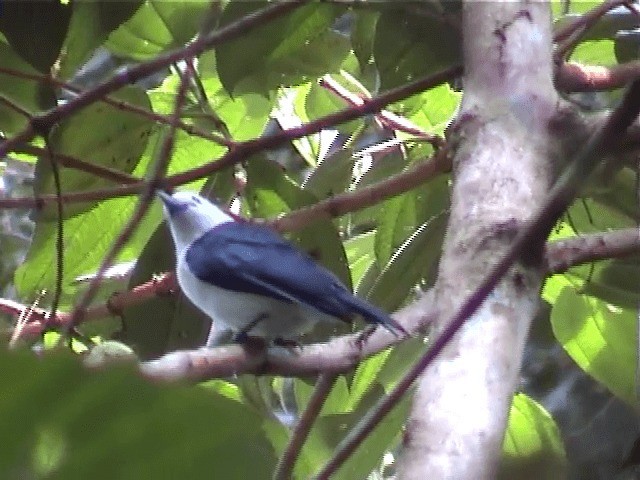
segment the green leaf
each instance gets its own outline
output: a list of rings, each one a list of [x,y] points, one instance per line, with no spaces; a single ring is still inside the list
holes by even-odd
[[[101,202],[96,208],[65,221],[64,226],[64,276],[62,281],[63,293],[60,307],[69,306],[83,289],[73,281],[76,277],[96,270],[122,227],[132,214],[135,203],[135,198],[120,198]],[[20,297],[28,301],[33,300],[38,292],[43,289],[47,290],[48,295],[46,299],[50,299],[55,287],[56,258],[55,260],[56,224],[52,222],[41,222],[36,225],[34,237],[25,261],[15,272],[14,281]],[[133,241],[127,249],[120,257],[121,262],[135,259],[145,239],[140,238]],[[106,290],[96,298],[105,300],[113,291],[113,285],[110,290]],[[156,209],[154,218],[157,223],[161,213]],[[151,233],[142,230],[142,236]],[[141,225],[140,230],[147,226]],[[46,300],[40,304],[47,304]]]
[[[245,190],[245,196],[253,214],[258,216],[267,217],[278,215],[317,202],[315,196],[303,190],[286,176],[281,167],[275,163],[255,156],[249,160],[246,168],[247,176],[247,184]],[[337,231],[330,219],[316,221],[299,231],[290,233],[290,239],[313,257],[317,261],[333,272],[349,289],[351,285],[351,278],[345,253]]]
[[[600,177],[589,185],[589,189],[583,193],[583,197],[590,197],[581,206],[590,210],[595,209],[596,221],[599,226],[603,221],[607,221],[607,228],[622,228],[635,226],[638,214],[637,193],[637,173],[634,169],[627,167],[621,168],[613,173],[605,168]],[[576,203],[570,212],[572,216],[576,209],[579,204]],[[604,213],[598,212],[604,208]]]
[[[353,166],[355,160],[352,155],[352,149],[348,148],[340,148],[339,150],[325,156],[304,182],[303,189],[313,193],[319,199],[323,199],[343,192],[347,190],[351,182],[353,174]]]
[[[400,154],[395,151],[373,159],[371,166],[357,181],[355,190],[374,184],[402,171],[407,165],[405,158]],[[357,229],[362,227],[366,228],[370,228],[380,216],[380,212],[383,208],[383,204],[379,204],[354,212],[349,217],[351,228]]]
[[[153,125],[149,119],[133,113],[121,110],[113,106],[98,102],[85,108],[73,116],[63,121],[53,131],[50,137],[50,144],[54,154],[66,154],[90,163],[111,168],[127,173],[133,172],[145,150]],[[61,192],[91,191],[103,186],[111,185],[112,181],[102,179],[92,174],[73,169],[60,168]],[[56,194],[55,185],[50,159],[41,157],[36,164],[35,194]],[[151,105],[145,92],[136,87],[128,86],[121,90],[114,96],[119,99],[149,110]],[[65,205],[64,213],[65,219],[87,210],[94,206],[94,201]],[[39,220],[57,220],[56,205],[49,205],[39,213]]]
[[[273,114],[279,125],[282,129],[296,128],[309,121],[306,110],[306,98],[309,91],[313,86],[312,82],[281,89],[277,97],[278,102]],[[324,132],[321,138],[321,133],[312,134],[292,141],[293,146],[309,165],[313,166],[317,164],[321,148],[320,144],[322,137],[327,136],[330,132]]]
[[[58,57],[64,40],[71,15],[71,7],[57,0],[42,0],[38,1],[2,2],[0,16],[0,31],[18,55],[41,73],[49,74],[51,68]]]
[[[132,16],[135,12],[144,2],[143,0],[132,0],[125,2],[115,2],[111,0],[77,0],[71,3],[73,11],[63,48],[66,54],[61,57],[59,74],[60,78],[70,78],[93,51],[103,43],[111,32]]]
[[[400,307],[409,295],[412,288],[431,272],[440,256],[446,228],[448,216],[443,213],[432,218],[423,224],[398,248],[382,271],[367,295],[369,300],[388,311],[393,311]]]
[[[614,259],[597,263],[592,270],[588,270],[589,267],[583,267],[581,272],[586,282],[583,287],[584,293],[597,297],[604,301],[619,307],[633,309],[640,303],[640,263],[636,260],[635,262],[630,259]]]
[[[232,97],[224,89],[216,73],[215,66],[215,58],[212,52],[207,52],[200,57],[201,81],[209,103],[208,107],[223,121],[232,137],[238,141],[249,140],[260,135],[267,124],[272,107],[271,103],[260,95],[249,93]],[[175,95],[179,87],[180,79],[179,75],[171,75],[165,79],[162,85],[150,93],[155,112],[167,114],[173,111]],[[184,117],[195,116],[194,123],[198,124],[200,119],[207,120],[208,112],[203,112],[199,105],[190,103]],[[210,146],[210,157],[215,158],[226,150],[216,144],[206,141]],[[209,122],[203,121],[200,127],[205,130],[211,130],[204,124]]]
[[[514,396],[510,411],[509,420],[503,444],[503,455],[498,478],[502,480],[517,478],[523,480],[554,479],[565,478],[567,473],[567,459],[559,429],[551,417],[542,406],[526,395],[519,393]]]
[[[317,119],[344,109],[348,107],[347,102],[325,88],[316,82],[312,83],[304,100],[304,114],[303,119],[308,120]],[[352,134],[362,128],[367,122],[367,118],[360,118],[349,122],[336,125],[332,127],[344,134]],[[335,75],[333,79],[349,90],[353,90],[349,84],[340,76]]]
[[[347,404],[345,407],[347,411],[352,411],[359,404],[375,382],[377,381],[377,377],[392,350],[386,349],[360,363],[357,367],[350,385],[350,393]]]
[[[373,43],[376,26],[380,14],[379,12],[359,10],[354,12],[355,20],[351,32],[351,41],[353,48],[355,54],[362,69],[368,64],[372,57],[373,53]]]
[[[162,0],[147,0],[130,19],[109,35],[108,39],[105,45],[114,55],[141,61],[146,60],[170,49],[181,46],[195,36],[198,32],[202,22],[210,8],[209,0],[192,0],[185,2],[169,2]]]
[[[211,324],[211,319],[188,301],[180,291],[175,294],[167,296],[158,296],[148,301],[128,306],[123,310],[122,319],[123,328],[118,339],[132,346],[140,357],[144,359],[156,358],[169,351],[190,348],[197,348],[205,343]],[[130,289],[149,281],[158,273],[175,270],[175,255],[173,241],[165,224],[161,224],[150,238],[139,257],[129,283]]]
[[[203,84],[208,97],[210,106],[224,122],[235,140],[240,141],[248,140],[259,136],[263,131],[269,119],[269,115],[272,107],[270,102],[262,96],[252,93],[248,93],[231,97],[224,89],[219,79],[215,77],[209,77],[203,80]]]
[[[220,45],[216,51],[218,70],[223,85],[228,92],[252,91],[264,94],[280,86],[297,85],[332,71],[336,71],[349,52],[350,46],[348,37],[330,29],[335,19],[345,10],[341,6],[329,4],[310,4],[296,9],[291,12],[248,32],[243,36]],[[266,4],[261,2],[231,2],[224,10],[221,20],[222,25],[229,24],[247,15]]]
[[[257,472],[272,472],[276,461],[273,449],[261,429],[262,418],[248,407],[210,388],[204,389],[192,386],[162,386],[145,381],[129,367],[111,368],[105,371],[94,371],[81,367],[77,357],[49,355],[43,361],[30,354],[13,354],[3,351],[0,355],[0,375],[4,392],[12,392],[0,398],[0,414],[3,420],[0,430],[2,437],[11,439],[0,453],[0,470],[10,477],[16,472],[16,478],[57,478],[64,479],[100,478],[137,479],[143,478],[172,479],[183,477],[192,479],[219,478],[255,478]],[[113,460],[127,458],[126,462]]]
[[[572,267],[567,272],[549,277],[546,281],[542,293],[543,298],[550,303],[554,304],[564,287],[568,286],[621,308],[635,308],[640,300],[640,262],[637,256],[620,259],[610,259]],[[633,219],[622,212],[622,208],[612,208],[590,198],[579,200],[569,209],[566,222],[561,222],[549,238],[552,240],[576,236],[576,230],[581,233],[597,233],[615,229],[632,227],[636,224]],[[624,198],[628,192],[618,195],[614,193],[608,198],[613,206],[617,199]],[[591,192],[592,196],[601,194],[596,192]]]
[[[262,133],[269,119],[271,105],[267,100],[257,94],[249,94],[238,96],[232,99],[222,87],[217,76],[207,73],[202,81],[210,106],[222,120],[233,137],[239,141],[251,139]],[[226,148],[202,138],[188,135],[183,130],[178,130],[169,174],[177,173],[196,167],[221,156],[226,152]],[[174,110],[175,94],[179,85],[179,79],[177,75],[168,76],[161,86],[149,92],[154,111],[163,114],[168,114]]]
[[[388,109],[401,116],[405,117],[429,133],[444,136],[445,130],[455,115],[461,102],[462,94],[453,90],[448,84],[444,84],[390,105]]]
[[[34,114],[52,107],[56,104],[55,94],[47,84],[43,83],[30,81],[11,75],[0,73],[0,95],[18,106],[30,114]],[[17,133],[27,125],[28,119],[23,115],[0,101],[0,130],[7,135]],[[0,39],[0,66],[28,74],[38,74],[37,70],[16,54],[11,47]]]
[[[337,378],[333,387],[327,396],[322,406],[321,415],[330,415],[349,412],[349,391],[346,380],[343,375]],[[297,378],[294,383],[296,402],[301,413],[306,407],[313,391],[315,387],[314,383],[309,383]]]
[[[554,304],[551,313],[551,321],[554,334],[567,352],[581,368],[607,387],[614,394],[632,405],[638,405],[636,386],[636,368],[638,360],[636,348],[637,328],[637,314],[635,308],[619,308],[593,297],[578,294],[573,288],[564,288]]]
[[[351,238],[344,242],[344,246],[351,273],[352,282],[353,286],[358,284],[369,267],[375,260],[374,248],[375,236],[375,231],[371,231]]]
[[[338,443],[344,436],[346,432],[350,431],[360,419],[364,413],[383,392],[378,384],[360,403],[357,410],[351,413],[323,415],[316,421],[304,446],[295,468],[293,478],[312,478],[318,470],[333,454]],[[331,478],[338,480],[364,478],[379,465],[385,452],[393,450],[398,441],[402,426],[407,418],[410,397],[406,396],[367,437],[355,452]]]
[[[416,15],[404,9],[389,8],[384,10],[377,22],[374,45],[374,56],[381,80],[381,90],[389,89],[461,62],[461,37],[457,27],[442,17]]]
[[[577,46],[570,56],[570,60],[581,63],[591,65],[598,65],[609,66],[617,64],[614,47],[615,47],[614,40],[595,40],[581,43]]]
[[[94,272],[99,266],[105,254],[110,248],[124,225],[130,218],[136,202],[135,197],[110,199],[99,203],[92,209],[64,221],[64,261],[63,294],[60,307],[70,306],[82,288],[74,282],[75,277]],[[19,294],[25,301],[32,301],[40,290],[45,289],[49,292],[42,305],[46,304],[55,288],[56,243],[57,229],[56,222],[41,221],[36,223],[36,228],[26,260],[15,272],[14,281]],[[130,261],[136,259],[160,221],[161,211],[157,207],[151,209],[140,223],[131,240],[124,247],[116,261]],[[133,173],[138,176],[144,174],[151,160],[155,139],[149,143],[147,150]],[[101,294],[96,296],[96,300],[106,300],[115,287],[112,286]]]

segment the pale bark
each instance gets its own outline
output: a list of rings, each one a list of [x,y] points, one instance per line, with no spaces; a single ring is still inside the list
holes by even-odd
[[[482,2],[470,0],[464,4],[463,16],[465,80],[462,107],[453,132],[458,148],[455,156],[451,214],[436,286],[436,301],[440,319],[447,319],[477,286],[480,280],[505,252],[520,227],[542,203],[557,174],[559,156],[548,126],[560,103],[552,83],[552,44],[550,8],[547,2],[513,1]],[[529,325],[537,310],[543,270],[516,265],[458,333],[443,353],[419,380],[406,432],[402,457],[399,461],[399,479],[490,479],[496,476],[510,403],[519,379],[519,370]]]

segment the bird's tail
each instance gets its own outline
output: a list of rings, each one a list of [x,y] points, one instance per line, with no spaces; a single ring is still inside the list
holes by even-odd
[[[354,296],[349,295],[350,298],[348,302],[353,311],[359,314],[369,323],[373,323],[381,325],[393,334],[397,336],[409,336],[409,333],[397,322],[390,317],[386,312],[364,300]]]

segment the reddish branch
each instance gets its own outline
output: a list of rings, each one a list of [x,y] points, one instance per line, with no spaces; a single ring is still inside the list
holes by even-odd
[[[62,81],[45,75],[24,72],[3,66],[0,66],[0,74],[6,74],[6,75],[47,84],[78,94],[84,94],[89,90],[84,90]],[[139,106],[131,104],[127,102],[113,98],[108,95],[95,100],[110,105],[120,110],[134,113],[155,122],[163,124],[169,124],[169,117],[145,109]],[[186,124],[182,120],[178,120],[175,125],[177,127],[191,135],[203,138],[224,146],[230,147],[233,144],[221,136],[210,133],[199,128],[194,125]],[[31,117],[31,113],[25,111],[24,115],[28,118]]]
[[[573,266],[600,260],[620,257],[640,253],[640,228],[629,228],[603,233],[589,234],[551,242],[546,246],[545,259],[544,263],[549,274],[563,273]]]
[[[545,250],[544,264],[548,274],[562,273],[571,267],[590,262],[640,253],[640,232],[634,228],[585,235],[549,242]],[[85,314],[85,321],[93,320],[112,315],[120,315],[124,308],[147,301],[158,296],[164,296],[177,290],[178,287],[172,272],[140,285],[127,292],[114,294],[107,303],[89,308]],[[34,309],[30,322],[25,327],[22,334],[25,337],[33,337],[42,333],[48,313],[45,309]],[[10,300],[0,299],[0,311],[17,318],[30,307]],[[52,329],[67,326],[71,313],[59,312],[55,319],[48,320],[48,324]],[[287,226],[281,230],[289,230],[301,227],[302,223],[293,222],[292,226],[284,222],[280,224],[276,220],[275,224],[281,227]],[[282,218],[296,217],[296,211]]]
[[[316,133],[330,126],[350,121],[378,111],[387,105],[412,95],[439,85],[453,78],[461,73],[461,68],[455,66],[376,96],[357,107],[351,107],[307,123],[301,126],[281,131],[275,134],[243,142],[237,142],[234,148],[220,158],[199,167],[165,178],[163,185],[169,187],[181,185],[207,176],[237,163],[244,161],[256,152],[276,148],[292,140]],[[66,193],[61,196],[63,203],[97,201],[140,193],[145,189],[145,183],[141,181],[133,184],[81,192]],[[42,195],[37,197],[9,198],[0,198],[0,208],[34,208],[38,209],[56,201],[55,195]]]
[[[408,120],[386,110],[382,110],[375,115],[376,121],[384,128],[403,132],[414,136],[430,143],[435,147],[443,147],[445,142],[443,138],[437,135],[430,134]],[[352,93],[341,85],[330,76],[326,75],[319,80],[319,84],[343,100],[352,107],[363,105],[365,101],[371,97],[360,96]]]
[[[28,142],[37,134],[47,131],[61,120],[126,85],[134,83],[162,69],[187,58],[195,57],[203,52],[220,44],[246,34],[255,28],[303,4],[305,0],[279,2],[247,15],[239,20],[221,28],[209,35],[198,38],[186,46],[168,53],[159,56],[147,62],[123,69],[117,74],[66,103],[58,106],[46,112],[33,116],[24,130],[0,144],[0,158],[4,157],[19,144]],[[174,119],[172,126],[176,123]]]
[[[555,80],[557,88],[561,91],[572,92],[606,91],[624,87],[634,80],[640,77],[640,61],[634,61],[610,67],[583,65],[571,62],[564,63],[557,71],[557,75]]]
[[[165,135],[157,158],[150,172],[149,180],[141,194],[135,209],[131,217],[114,242],[111,248],[105,255],[95,277],[91,280],[87,289],[78,302],[65,329],[67,334],[81,322],[90,304],[98,290],[103,277],[107,270],[115,260],[118,254],[134,233],[148,209],[155,194],[155,190],[160,184],[165,175],[170,162],[174,144],[176,120],[180,118],[191,78],[195,73],[191,64],[187,62],[185,72],[175,97],[169,130]]]
[[[129,291],[115,294],[105,303],[91,307],[85,312],[84,321],[100,319],[109,316],[120,316],[124,309],[130,306],[135,305],[156,297],[169,295],[178,289],[173,273],[168,273],[136,287]],[[58,312],[55,318],[50,318],[47,310],[39,308],[33,308],[30,317],[30,321],[22,328],[21,337],[28,338],[38,336],[47,328],[64,328],[69,324],[72,312]],[[11,316],[18,317],[30,307],[11,300],[0,299],[0,311]]]

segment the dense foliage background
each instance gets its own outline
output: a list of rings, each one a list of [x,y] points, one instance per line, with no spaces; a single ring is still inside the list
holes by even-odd
[[[16,143],[3,162],[3,192],[17,200],[3,204],[1,276],[8,321],[15,325],[18,316],[9,299],[49,309],[59,291],[58,311],[70,313],[87,291],[87,276],[97,270],[138,207],[139,179],[150,178],[168,135],[175,140],[166,175],[167,185],[200,191],[250,217],[273,219],[306,206],[388,179],[428,159],[444,142],[445,129],[455,116],[462,94],[459,72],[430,89],[410,91],[381,115],[353,115],[355,119],[255,151],[238,165],[217,169],[214,162],[228,151],[211,133],[233,143],[268,137],[354,105],[365,99],[460,64],[460,4],[449,1],[393,4],[364,2],[312,3],[292,9],[196,55],[163,63],[166,52],[186,52],[205,20],[214,31],[233,24],[265,6],[259,2],[73,1],[2,2],[0,12],[0,130],[5,140],[20,136],[30,124],[30,117],[66,104],[135,62],[149,66],[147,74],[110,94],[108,104],[100,94],[82,110],[61,116],[43,136]],[[177,294],[126,304],[119,315],[96,315],[81,325],[67,352],[43,353],[57,346],[58,332],[24,336],[17,351],[0,352],[1,478],[269,478],[287,442],[291,424],[312,393],[312,380],[244,375],[192,385],[154,384],[140,378],[132,362],[98,371],[86,369],[78,360],[130,349],[141,359],[149,360],[178,349],[199,347],[207,336],[209,321]],[[548,278],[541,295],[545,305],[533,328],[522,378],[522,392],[515,395],[503,448],[503,478],[630,478],[636,458],[627,458],[637,435],[637,309],[640,298],[640,256],[587,263]],[[392,313],[433,285],[447,222],[451,177],[443,168],[418,187],[333,219],[325,216],[287,234],[362,296]],[[429,345],[420,337],[371,357],[337,380],[297,462],[295,478],[309,478],[329,457],[345,433]],[[630,162],[595,180],[557,226],[550,240],[638,226],[637,169]],[[162,221],[160,206],[155,201],[117,255],[115,263],[131,267],[125,275],[109,273],[92,302],[103,306],[114,293],[132,289],[173,268],[173,247]],[[637,15],[619,8],[582,36],[570,59],[581,64],[610,66],[638,60]],[[409,405],[408,395],[368,438],[334,478],[385,478],[391,475]],[[595,112],[615,104],[620,91],[575,93],[572,100]],[[597,6],[588,2],[553,2],[557,26]],[[181,125],[174,133],[169,126],[188,61],[196,67],[180,109]],[[62,222],[63,268],[61,278],[57,245]],[[306,344],[336,332],[317,332],[302,340]],[[59,219],[56,196],[63,194],[63,216]],[[47,150],[57,157],[54,169]]]

